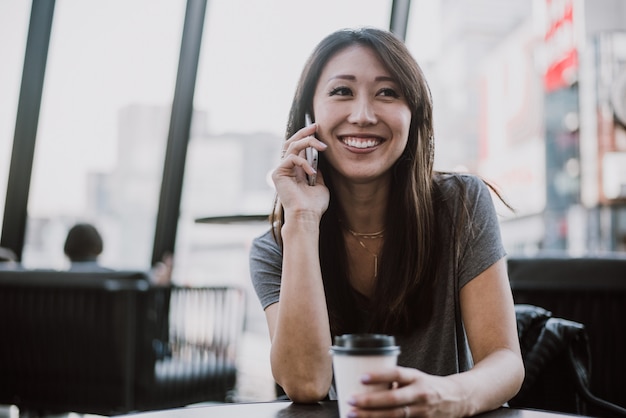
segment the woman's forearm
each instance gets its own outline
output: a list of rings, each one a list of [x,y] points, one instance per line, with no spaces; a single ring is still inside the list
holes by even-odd
[[[319,237],[319,223],[306,219],[292,220],[283,227],[283,266],[280,299],[272,340],[271,361],[274,377],[293,401],[302,402],[316,402],[326,396],[332,381],[332,362],[329,352],[331,341],[328,315],[319,261],[318,241]]]
[[[490,354],[477,364],[469,371],[448,377],[457,384],[458,394],[453,396],[458,400],[462,400],[458,404],[458,416],[471,416],[483,412],[495,409],[501,406],[513,397],[519,390],[524,378],[524,365],[517,352],[507,349],[500,349]]]

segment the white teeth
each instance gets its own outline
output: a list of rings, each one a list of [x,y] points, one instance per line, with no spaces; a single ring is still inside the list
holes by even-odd
[[[368,140],[364,141],[351,138],[344,138],[343,141],[345,144],[351,147],[362,149],[369,148],[373,147],[379,144],[379,141],[375,140]]]

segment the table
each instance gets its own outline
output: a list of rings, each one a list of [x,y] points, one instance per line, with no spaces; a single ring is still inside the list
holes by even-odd
[[[192,406],[184,408],[124,415],[119,417],[148,418],[239,418],[243,417],[264,418],[339,418],[336,401],[327,401],[314,404],[297,404],[287,401],[276,401],[276,402],[242,403],[221,404],[206,406]],[[556,418],[575,417],[576,415],[545,411],[525,409],[501,408],[479,415],[482,418]]]
[[[234,215],[214,216],[195,219],[195,223],[214,224],[243,224],[255,222],[268,222],[269,214],[232,214]]]

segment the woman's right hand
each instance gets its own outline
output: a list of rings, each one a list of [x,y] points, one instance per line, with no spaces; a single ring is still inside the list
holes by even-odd
[[[315,173],[314,169],[310,166],[305,157],[305,149],[312,146],[322,153],[328,146],[313,136],[316,130],[316,123],[299,130],[283,144],[281,162],[272,175],[272,179],[275,185],[278,197],[285,211],[286,217],[291,212],[297,213],[302,212],[312,212],[321,218],[328,206],[329,200],[329,192],[324,183],[322,172],[317,174],[317,181],[314,187],[308,185],[307,176]]]

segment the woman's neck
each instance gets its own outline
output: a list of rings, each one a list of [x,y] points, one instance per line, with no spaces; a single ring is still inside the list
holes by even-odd
[[[358,184],[339,181],[334,182],[336,196],[343,210],[343,217],[342,222],[346,228],[359,233],[373,233],[384,229],[385,225],[385,216],[387,208],[389,186],[387,182],[378,181],[374,182]]]

